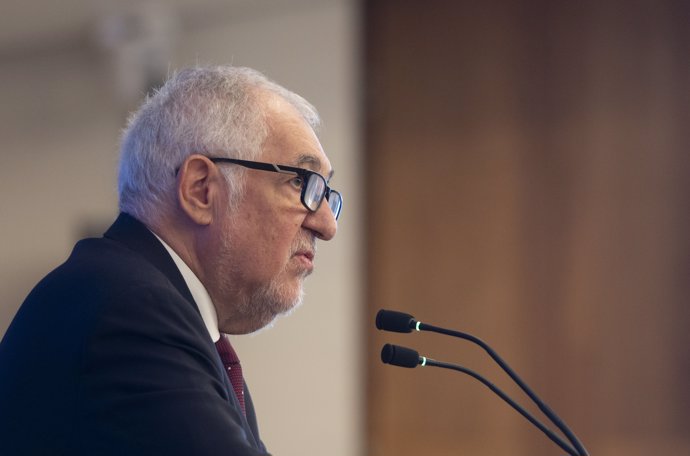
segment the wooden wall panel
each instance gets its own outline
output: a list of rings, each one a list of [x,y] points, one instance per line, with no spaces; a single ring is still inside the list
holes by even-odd
[[[373,0],[366,2],[366,76],[368,184],[368,319],[380,308],[404,309],[425,321],[471,332],[489,341],[571,426],[595,455],[689,454],[690,353],[688,297],[690,290],[690,160],[687,152],[690,145],[690,4],[678,1],[498,1],[470,2]],[[379,363],[377,350],[385,341],[412,347],[429,356],[460,363],[484,373],[511,394],[523,398],[478,348],[430,334],[394,335],[372,331],[369,344],[368,417],[369,452],[372,456],[417,454],[532,455],[560,454],[555,446],[479,383],[454,373],[426,369],[404,370]]]

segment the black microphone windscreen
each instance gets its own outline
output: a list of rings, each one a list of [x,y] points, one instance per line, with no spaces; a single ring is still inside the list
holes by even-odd
[[[402,312],[385,310],[381,309],[377,314],[376,319],[376,329],[402,333],[407,333],[411,332],[415,324],[415,320],[413,316]]]
[[[383,363],[409,368],[415,368],[419,363],[419,355],[417,351],[403,347],[389,344],[385,344],[382,349],[381,356]]]

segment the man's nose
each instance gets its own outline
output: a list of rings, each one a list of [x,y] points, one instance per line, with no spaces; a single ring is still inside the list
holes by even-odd
[[[317,211],[308,213],[304,221],[303,226],[308,229],[314,232],[319,239],[328,241],[335,236],[337,229],[337,221],[327,202],[325,199],[317,210]]]

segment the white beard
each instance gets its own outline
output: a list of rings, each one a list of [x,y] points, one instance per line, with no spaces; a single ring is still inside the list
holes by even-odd
[[[217,302],[217,306],[228,306],[229,314],[235,315],[239,319],[248,323],[245,332],[255,332],[267,327],[272,327],[278,317],[288,315],[302,304],[304,295],[303,281],[310,272],[306,270],[302,272],[296,290],[293,282],[285,279],[291,276],[287,271],[290,266],[290,260],[296,252],[308,249],[315,251],[315,236],[304,230],[294,241],[285,264],[285,268],[268,282],[260,285],[249,292],[237,289],[238,283],[232,283],[231,277],[241,277],[242,273],[237,262],[232,260],[236,258],[230,238],[223,238],[220,249],[217,256],[218,260],[212,269],[214,273],[213,281],[218,291],[217,299],[229,300],[231,296],[235,298],[230,302]]]

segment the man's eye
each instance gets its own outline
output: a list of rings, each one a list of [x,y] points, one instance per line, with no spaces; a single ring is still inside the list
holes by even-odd
[[[296,176],[290,180],[290,183],[297,189],[301,189],[303,184],[303,180],[302,177],[298,176]]]

